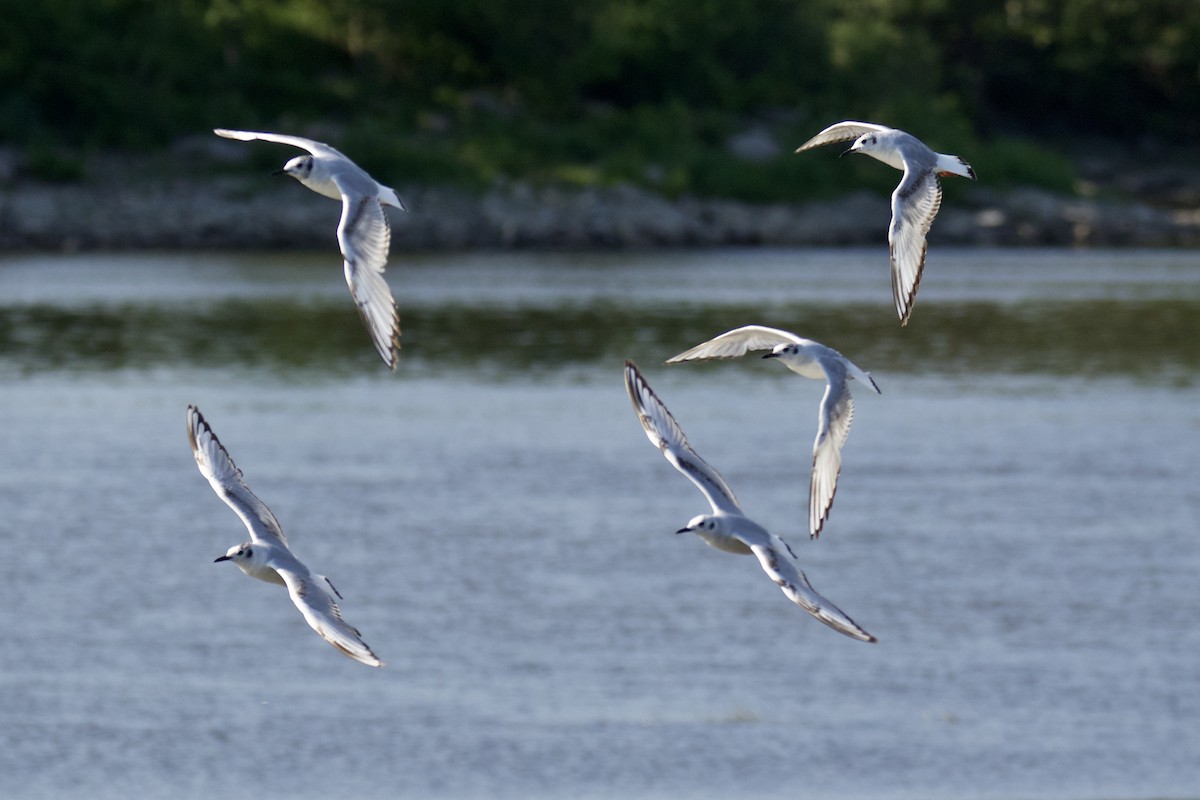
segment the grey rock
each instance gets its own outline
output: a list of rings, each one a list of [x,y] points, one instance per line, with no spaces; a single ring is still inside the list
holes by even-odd
[[[748,162],[761,163],[773,160],[782,152],[782,148],[774,136],[767,128],[760,126],[754,126],[730,136],[726,143],[726,149],[735,156]]]
[[[794,204],[751,204],[721,199],[686,197],[672,199],[636,186],[570,188],[505,182],[480,195],[445,187],[397,186],[412,211],[391,214],[393,251],[452,250],[479,248],[632,248],[750,245],[802,246],[885,245],[890,215],[888,196],[861,190],[836,199]],[[340,205],[285,180],[271,181],[260,175],[201,174],[163,179],[125,179],[108,164],[90,165],[93,183],[51,184],[17,180],[0,183],[0,249],[72,250],[85,249],[213,248],[335,249]],[[931,242],[990,245],[1133,246],[1195,246],[1200,244],[1200,212],[1064,196],[1030,188],[999,192],[981,186],[948,197],[931,229]]]

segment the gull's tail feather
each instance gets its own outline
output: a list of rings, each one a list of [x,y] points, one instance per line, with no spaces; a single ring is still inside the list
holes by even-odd
[[[936,168],[939,174],[944,175],[956,175],[974,180],[977,180],[975,171],[966,161],[957,155],[941,154],[937,154],[937,163]]]
[[[379,184],[379,200],[382,204],[391,206],[407,212],[409,210],[403,200],[394,189]]]
[[[868,386],[877,394],[882,394],[881,390],[869,372],[861,369],[847,359],[846,361],[847,371],[849,375]]]

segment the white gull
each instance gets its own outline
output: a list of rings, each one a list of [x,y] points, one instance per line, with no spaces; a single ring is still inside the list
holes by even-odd
[[[974,169],[959,156],[937,153],[915,137],[903,131],[872,123],[853,121],[843,121],[830,126],[800,146],[797,153],[819,146],[854,139],[853,145],[843,153],[864,153],[905,173],[891,197],[892,218],[888,234],[895,308],[903,326],[907,324],[924,269],[928,232],[940,206],[942,195],[939,175],[956,175],[976,180]]]
[[[380,356],[390,370],[395,371],[400,334],[399,316],[394,298],[383,276],[390,244],[390,229],[383,205],[408,210],[395,190],[380,184],[343,154],[329,145],[298,136],[261,132],[213,129],[218,136],[244,141],[260,140],[290,145],[308,151],[309,155],[291,158],[279,172],[288,174],[318,194],[342,201],[343,207],[337,235],[344,262],[345,277],[362,319]]]
[[[795,556],[786,542],[745,516],[732,491],[721,476],[693,450],[675,419],[649,386],[633,362],[625,361],[625,384],[636,413],[651,443],[660,450],[668,461],[698,487],[708,500],[713,513],[696,516],[679,533],[693,532],[712,547],[730,553],[755,555],[766,574],[780,587],[785,595],[817,619],[840,633],[862,641],[875,642],[875,638],[829,601],[815,591],[795,561]]]
[[[735,358],[755,350],[771,350],[762,358],[776,358],[794,372],[807,378],[826,381],[826,389],[818,411],[818,428],[813,447],[813,463],[810,481],[809,528],[811,537],[816,538],[828,517],[836,492],[841,466],[841,450],[848,436],[855,409],[847,382],[855,378],[872,388],[877,394],[882,393],[872,377],[838,352],[822,344],[779,329],[756,325],[748,325],[727,332],[667,360],[667,364],[693,360]]]
[[[311,628],[341,653],[368,666],[379,667],[383,664],[362,639],[358,630],[343,620],[337,602],[342,597],[327,577],[312,572],[290,551],[280,524],[272,512],[245,484],[242,474],[197,408],[189,404],[187,411],[187,433],[197,465],[216,493],[244,521],[252,540],[232,547],[214,562],[231,561],[247,575],[260,580],[286,586],[292,600]]]

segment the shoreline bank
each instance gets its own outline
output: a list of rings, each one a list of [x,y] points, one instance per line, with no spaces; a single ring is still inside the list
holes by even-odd
[[[763,204],[694,197],[671,199],[634,186],[577,189],[512,183],[477,194],[446,187],[398,187],[411,212],[390,212],[393,251],[445,251],[479,249],[625,249],[674,247],[871,245],[885,243],[891,205],[888,196],[860,190],[829,201]],[[99,180],[67,185],[13,180],[0,187],[0,251],[72,252],[82,250],[328,248],[340,213],[336,204],[289,182],[263,180],[263,176],[216,176],[157,180]],[[1001,191],[975,186],[949,188],[929,236],[932,245],[1021,246],[1200,247],[1200,209],[1164,209],[1140,202],[1088,199],[1023,188]]]

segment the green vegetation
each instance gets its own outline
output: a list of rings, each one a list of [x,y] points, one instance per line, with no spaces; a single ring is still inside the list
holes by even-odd
[[[849,168],[828,158],[794,156],[790,152],[816,130],[845,117],[876,120],[912,131],[936,148],[966,154],[990,184],[1032,183],[1062,190],[1073,184],[1073,165],[1055,149],[1071,135],[1122,141],[1193,141],[1200,132],[1200,16],[1191,0],[733,0],[172,0],[10,0],[0,36],[0,141],[37,152],[30,171],[63,181],[76,175],[81,153],[100,148],[161,149],[179,137],[221,126],[307,132],[335,141],[366,165],[417,181],[482,186],[507,178],[586,185],[632,182],[670,193],[725,195],[760,201],[817,196],[835,191]],[[778,147],[749,160],[731,152],[730,140],[754,131]],[[894,177],[854,164],[862,181],[890,188]]]

